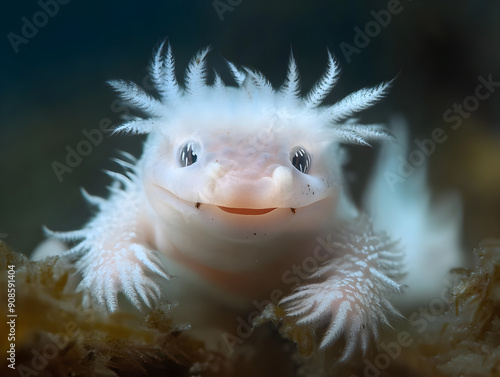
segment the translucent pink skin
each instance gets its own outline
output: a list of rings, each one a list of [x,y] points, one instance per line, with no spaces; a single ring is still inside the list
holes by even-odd
[[[236,100],[232,98],[233,106],[224,114],[224,105],[220,104],[216,119],[210,119],[202,109],[195,114],[183,117],[176,129],[183,130],[177,134],[165,134],[151,135],[145,147],[145,154],[139,163],[144,191],[150,210],[146,216],[153,225],[150,242],[156,250],[162,250],[172,259],[193,268],[222,288],[235,293],[234,279],[224,273],[239,274],[239,286],[249,298],[258,298],[274,287],[280,287],[282,272],[296,261],[306,258],[314,247],[316,238],[334,227],[338,197],[342,187],[341,177],[337,175],[341,164],[330,157],[335,155],[336,144],[324,140],[329,131],[308,133],[304,132],[305,117],[274,113],[250,117],[241,115],[249,111],[244,101],[241,109],[234,106]],[[306,175],[292,165],[290,154],[295,146],[302,146],[310,155],[313,163]],[[187,141],[196,145],[197,162],[187,167],[179,166],[179,151]],[[225,277],[217,278],[217,270]],[[249,283],[243,283],[243,273]]]
[[[382,97],[388,84],[358,91],[329,107],[319,106],[337,81],[338,69],[330,53],[326,73],[304,98],[300,97],[297,71],[294,59],[290,59],[287,78],[279,91],[273,89],[260,73],[229,66],[238,87],[226,87],[217,75],[212,86],[206,84],[204,60],[208,50],[203,50],[192,59],[186,72],[185,90],[177,84],[170,47],[164,55],[162,44],[151,63],[151,75],[162,100],[156,100],[132,83],[112,82],[122,98],[150,114],[151,118],[131,120],[119,127],[120,131],[149,134],[142,157],[137,161],[129,156],[119,163],[126,169],[125,175],[110,173],[116,181],[107,200],[86,195],[90,203],[98,207],[98,213],[82,230],[54,235],[67,241],[81,240],[66,254],[80,257],[75,263],[80,275],[79,288],[92,300],[112,311],[132,305],[137,308],[152,307],[162,300],[180,303],[171,315],[178,321],[191,323],[192,334],[210,343],[217,343],[224,332],[234,330],[235,318],[247,312],[256,300],[281,300],[289,315],[297,318],[297,323],[316,329],[328,322],[328,328],[319,345],[327,348],[345,333],[346,339],[345,358],[360,348],[365,352],[370,339],[377,338],[379,326],[398,314],[388,299],[400,292],[401,252],[384,234],[373,232],[370,222],[354,208],[345,191],[341,169],[343,158],[339,142],[368,145],[367,141],[390,138],[380,127],[359,125],[352,121],[340,121],[366,108]],[[310,155],[310,169],[301,172],[292,163],[292,152],[299,146]],[[188,142],[197,160],[187,167],[182,152]],[[328,240],[326,258],[318,258],[319,240]],[[311,260],[318,265],[313,269],[299,274],[297,267]]]

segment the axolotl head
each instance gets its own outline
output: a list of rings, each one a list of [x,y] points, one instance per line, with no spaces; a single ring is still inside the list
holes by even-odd
[[[205,59],[208,49],[199,52],[191,61],[186,71],[185,88],[178,86],[174,71],[174,63],[170,47],[164,53],[162,44],[155,55],[151,65],[151,74],[161,99],[155,99],[132,84],[119,81],[111,84],[121,93],[122,97],[151,115],[148,119],[135,119],[118,127],[122,131],[149,134],[139,167],[147,198],[155,214],[162,220],[163,228],[156,230],[178,249],[206,263],[221,266],[221,259],[205,253],[200,256],[199,249],[218,249],[228,267],[245,264],[245,258],[232,259],[233,249],[265,245],[290,235],[310,234],[331,224],[342,188],[340,143],[367,144],[367,140],[386,139],[388,134],[376,126],[362,126],[346,120],[354,113],[368,107],[382,96],[388,84],[356,92],[331,107],[319,106],[337,80],[338,68],[330,53],[327,71],[305,97],[300,96],[299,79],[295,60],[291,56],[286,81],[278,90],[273,89],[264,76],[258,72],[228,64],[237,86],[226,86],[216,73],[212,85],[207,84]]]

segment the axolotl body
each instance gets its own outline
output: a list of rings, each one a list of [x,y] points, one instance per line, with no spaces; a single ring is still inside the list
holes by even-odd
[[[280,89],[275,90],[261,73],[227,63],[237,86],[226,86],[216,72],[213,83],[207,85],[206,62],[207,49],[201,51],[189,62],[183,88],[177,82],[171,48],[161,44],[149,68],[158,93],[157,99],[130,82],[119,81],[111,82],[122,98],[149,116],[130,119],[115,131],[148,135],[142,157],[137,160],[126,154],[120,162],[126,173],[110,173],[115,181],[108,199],[84,195],[97,209],[97,213],[82,230],[52,234],[66,241],[79,241],[64,255],[73,260],[81,278],[79,287],[94,301],[113,311],[129,303],[138,308],[151,307],[159,300],[177,301],[180,320],[191,323],[194,332],[218,326],[226,330],[235,326],[235,313],[246,313],[255,301],[275,300],[301,325],[324,330],[318,337],[319,347],[326,348],[345,336],[345,358],[359,348],[366,350],[371,339],[376,339],[381,325],[388,324],[391,317],[399,315],[390,298],[403,292],[401,278],[405,269],[402,248],[383,233],[374,232],[370,221],[351,204],[342,173],[343,154],[341,143],[367,145],[369,141],[390,140],[391,136],[379,126],[361,125],[350,119],[353,114],[370,106],[383,96],[390,83],[359,91],[330,106],[320,105],[337,81],[339,69],[329,52],[327,70],[306,96],[300,95],[298,70],[294,58],[290,58],[286,80]]]

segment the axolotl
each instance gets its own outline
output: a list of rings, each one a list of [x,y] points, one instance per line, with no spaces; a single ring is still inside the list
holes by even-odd
[[[316,331],[319,348],[328,348],[341,338],[345,339],[344,358],[359,350],[366,351],[371,341],[376,340],[381,328],[400,314],[391,303],[393,297],[402,294],[404,273],[412,270],[412,266],[405,264],[404,247],[390,234],[374,230],[371,220],[352,204],[342,171],[345,155],[342,144],[368,145],[373,141],[391,142],[391,134],[379,125],[363,125],[352,119],[354,114],[369,107],[384,96],[391,82],[354,92],[333,105],[321,105],[339,77],[339,66],[329,52],[326,72],[305,96],[301,95],[298,70],[292,53],[285,81],[279,89],[274,89],[261,72],[227,63],[235,85],[225,85],[218,73],[208,84],[206,62],[207,48],[196,54],[187,67],[183,87],[177,81],[171,47],[161,43],[150,64],[150,75],[157,91],[154,97],[132,83],[121,81],[109,82],[123,99],[143,114],[127,121],[114,131],[148,135],[142,156],[138,159],[126,154],[119,162],[124,168],[124,174],[109,172],[114,180],[107,200],[84,193],[89,202],[97,208],[96,215],[80,230],[50,234],[76,244],[63,255],[72,260],[81,277],[78,288],[86,293],[88,299],[113,311],[131,304],[140,309],[154,306],[161,299],[178,302],[178,318],[192,325],[193,334],[214,328],[235,329],[235,315],[247,313],[253,302],[267,299],[284,308],[287,316],[295,318],[298,326],[307,326]]]

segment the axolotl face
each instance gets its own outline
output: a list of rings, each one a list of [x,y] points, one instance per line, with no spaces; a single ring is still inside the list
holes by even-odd
[[[286,253],[293,254],[299,245],[314,239],[330,224],[334,215],[340,184],[338,144],[334,143],[328,127],[319,127],[325,120],[314,111],[301,110],[280,106],[279,96],[273,94],[264,100],[265,106],[259,101],[248,101],[248,93],[241,90],[226,88],[228,94],[224,97],[212,95],[208,89],[201,102],[196,98],[180,103],[164,119],[160,128],[162,132],[151,133],[145,147],[142,171],[145,191],[152,209],[161,221],[156,231],[157,243],[160,249],[168,249],[167,240],[182,254],[211,267],[230,271],[251,269]]]
[[[149,114],[148,118],[136,118],[118,127],[116,131],[149,134],[143,153],[136,170],[145,194],[147,212],[140,229],[149,229],[145,242],[153,249],[167,256],[168,261],[185,267],[183,273],[216,279],[226,275],[225,287],[231,286],[244,275],[251,279],[275,276],[298,260],[308,257],[317,245],[317,237],[328,235],[335,227],[341,203],[346,203],[342,190],[340,142],[368,145],[367,140],[387,140],[387,134],[378,127],[367,127],[348,120],[355,113],[369,107],[383,96],[390,83],[352,93],[332,106],[320,106],[337,81],[340,70],[329,52],[327,70],[306,96],[301,96],[298,70],[294,58],[290,58],[286,80],[277,91],[261,73],[227,63],[236,86],[226,86],[216,72],[212,84],[207,83],[205,59],[209,49],[201,50],[190,62],[186,70],[183,88],[177,81],[171,47],[165,53],[162,43],[151,62],[150,73],[159,97],[153,97],[132,83],[117,81],[111,83],[123,99]]]

